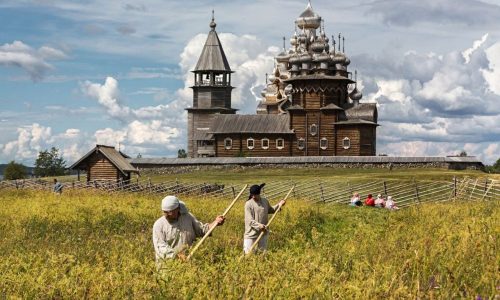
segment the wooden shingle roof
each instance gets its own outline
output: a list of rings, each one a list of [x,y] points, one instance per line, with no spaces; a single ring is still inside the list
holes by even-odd
[[[219,115],[215,116],[212,127],[212,131],[214,134],[227,133],[263,133],[286,134],[290,134],[294,133],[289,128],[289,115],[285,114],[281,115],[271,114],[263,114],[259,115]]]
[[[209,33],[205,44],[200,57],[196,66],[194,72],[203,71],[215,71],[232,72],[219,39],[217,34],[215,30],[211,30]]]
[[[345,118],[344,120],[340,120],[338,121],[359,120],[363,120],[375,123],[377,123],[378,116],[377,112],[377,108],[375,103],[361,103],[357,105],[345,110]]]

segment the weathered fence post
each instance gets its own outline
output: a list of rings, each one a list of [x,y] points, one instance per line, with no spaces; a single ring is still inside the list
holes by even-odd
[[[490,189],[493,184],[493,181],[492,184],[486,189],[488,181],[487,177],[486,179],[485,186],[485,192],[482,197],[481,200],[481,201],[484,200],[484,199],[487,195]]]
[[[453,191],[454,199],[456,199],[457,195],[457,180],[455,175],[453,178]]]
[[[233,198],[236,197],[236,194],[234,186],[231,186],[232,191],[233,195]]]
[[[325,202],[324,193],[323,187],[321,181],[319,185],[320,187],[321,197],[321,201],[324,202]]]
[[[383,181],[384,193],[385,196],[387,196],[387,186],[386,181]]]
[[[416,199],[420,205],[419,192],[417,183],[415,179],[413,179],[415,187],[415,193]]]

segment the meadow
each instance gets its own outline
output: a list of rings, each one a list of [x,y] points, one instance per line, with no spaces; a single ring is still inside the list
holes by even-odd
[[[254,255],[239,261],[242,251],[243,217],[244,196],[231,210],[224,226],[219,227],[189,262],[169,261],[158,270],[155,264],[151,236],[152,223],[161,216],[160,206],[161,196],[130,194],[108,194],[91,191],[69,190],[60,197],[44,191],[14,190],[1,190],[0,198],[0,298],[43,298],[60,299],[89,298],[228,299],[285,299],[310,298],[321,299],[440,298],[492,298],[500,294],[499,264],[500,260],[499,236],[500,214],[498,201],[456,201],[416,205],[399,211],[370,208],[355,208],[338,204],[312,204],[304,199],[290,199],[272,225],[268,252],[264,255]],[[213,199],[183,198],[192,212],[202,221],[209,222],[229,204],[232,199]]]

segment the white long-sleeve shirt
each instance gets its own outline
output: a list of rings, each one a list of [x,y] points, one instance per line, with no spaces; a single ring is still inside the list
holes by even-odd
[[[197,237],[202,237],[209,229],[209,224],[204,224],[199,221],[190,213],[181,214],[176,222],[170,222],[163,216],[154,223],[153,230],[153,243],[156,255],[156,260],[175,258],[178,252],[182,249],[184,245],[191,245]]]
[[[268,214],[276,213],[275,212],[279,205],[271,206],[266,198],[261,198],[258,202],[253,199],[249,199],[245,204],[245,227],[244,238],[250,239],[257,238],[261,231],[258,225],[267,225],[268,221]]]

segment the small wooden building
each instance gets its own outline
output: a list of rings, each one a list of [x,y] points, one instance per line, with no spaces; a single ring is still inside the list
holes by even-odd
[[[113,146],[100,145],[96,145],[96,147],[90,151],[69,168],[78,171],[78,180],[80,180],[80,170],[86,171],[87,175],[87,181],[101,180],[120,181],[126,181],[131,179],[131,173],[139,173],[139,171],[132,166],[128,160],[130,157],[120,151],[117,151]]]

